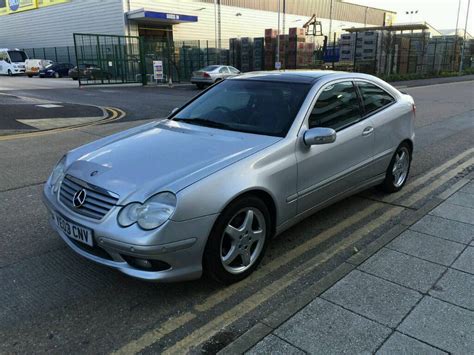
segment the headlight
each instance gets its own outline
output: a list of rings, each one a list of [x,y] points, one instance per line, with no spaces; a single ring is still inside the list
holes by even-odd
[[[59,181],[61,180],[64,175],[64,173],[66,158],[64,155],[59,162],[57,164],[53,170],[52,175],[51,173],[51,178],[50,183],[51,181],[51,186],[54,186],[54,192],[56,192],[59,185]]]
[[[155,229],[167,221],[173,214],[176,208],[176,196],[170,192],[163,192],[155,195],[143,203],[131,203],[124,207],[123,207],[118,216],[118,223],[123,227],[127,227],[137,223],[139,227],[145,230]]]

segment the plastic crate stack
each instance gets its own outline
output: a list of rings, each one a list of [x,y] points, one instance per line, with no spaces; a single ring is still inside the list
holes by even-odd
[[[275,67],[275,54],[277,42],[277,35],[278,31],[275,29],[266,29],[265,31],[265,35],[264,39],[265,43],[264,54],[264,69],[267,70],[273,70]]]
[[[243,72],[248,72],[253,70],[253,39],[249,37],[242,37],[240,43],[240,55],[241,61],[240,66],[241,64],[240,70]]]
[[[258,37],[253,39],[253,70],[256,71],[264,70],[264,37]]]
[[[286,68],[290,69],[305,68],[312,64],[313,55],[314,51],[314,43],[306,42],[305,31],[303,28],[289,28],[289,37],[287,55],[287,59]]]

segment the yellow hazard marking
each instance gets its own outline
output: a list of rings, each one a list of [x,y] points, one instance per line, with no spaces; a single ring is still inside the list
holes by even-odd
[[[23,138],[28,138],[42,136],[57,133],[64,132],[95,125],[110,123],[121,119],[125,117],[126,113],[122,110],[116,108],[106,107],[105,109],[109,112],[109,116],[103,119],[92,122],[82,123],[66,127],[50,129],[41,131],[30,132],[14,134],[10,135],[0,136],[0,141],[5,141],[18,139]]]

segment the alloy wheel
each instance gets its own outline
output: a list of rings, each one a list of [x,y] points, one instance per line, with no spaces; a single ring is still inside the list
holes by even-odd
[[[249,207],[241,210],[233,216],[225,229],[221,238],[220,249],[220,254],[221,262],[225,270],[233,274],[239,274],[244,272],[252,266],[261,254],[265,242],[266,230],[266,224],[264,216],[257,208]]]
[[[405,181],[407,177],[410,163],[410,157],[407,148],[403,147],[396,153],[395,160],[392,170],[393,179],[393,183],[396,188],[400,187]]]

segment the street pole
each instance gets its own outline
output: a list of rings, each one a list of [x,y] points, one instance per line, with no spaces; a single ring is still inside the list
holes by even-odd
[[[331,37],[332,25],[333,7],[333,0],[331,0],[330,3],[330,16],[329,29],[328,38],[330,41]]]
[[[218,61],[220,64],[221,43],[222,36],[221,19],[221,0],[217,0],[217,11],[218,17],[217,15],[218,21],[218,52],[219,58],[218,56]]]
[[[275,70],[276,68],[276,63],[279,63],[280,61],[280,54],[279,56],[280,50],[280,0],[276,0],[278,1],[277,7],[278,17],[277,15],[278,20],[277,35],[277,45],[275,59]]]
[[[463,66],[464,53],[465,49],[466,38],[467,28],[469,15],[470,5],[470,1],[472,0],[468,0],[467,11],[466,15],[466,19],[463,37],[463,41],[461,53],[461,57],[459,69],[459,74],[461,74]]]
[[[370,7],[366,6],[364,20],[364,29],[367,25],[367,15],[369,8]]]
[[[455,67],[455,60],[457,47],[458,37],[458,28],[460,12],[461,4],[461,0],[459,0],[458,5],[457,17],[456,21],[455,34],[453,50],[453,58],[452,65],[451,69],[453,70]]]
[[[217,48],[218,39],[217,30],[217,0],[214,0],[214,7],[215,27],[215,48]]]

